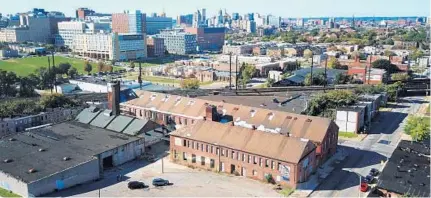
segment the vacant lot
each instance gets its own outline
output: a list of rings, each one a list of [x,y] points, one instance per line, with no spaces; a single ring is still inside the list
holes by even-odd
[[[11,71],[15,73],[20,76],[27,76],[35,72],[39,68],[44,67],[48,68],[48,59],[45,55],[40,57],[33,57],[13,59],[4,60],[0,60],[0,70]],[[66,62],[70,63],[73,67],[77,69],[78,73],[84,73],[84,60],[59,56],[55,56],[55,64],[58,65],[61,63],[66,63]],[[93,68],[92,72],[96,72],[97,68],[97,63],[92,63]],[[52,59],[51,62],[52,64]]]

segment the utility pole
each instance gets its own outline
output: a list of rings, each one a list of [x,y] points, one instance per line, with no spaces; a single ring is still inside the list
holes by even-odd
[[[55,51],[52,51],[51,55],[52,53],[52,59],[53,65],[52,63],[54,73],[55,71],[55,60],[54,55]],[[56,75],[55,73],[53,77],[54,79],[53,80],[56,93],[57,93],[56,80]]]
[[[138,82],[140,85],[140,90],[142,90],[142,75],[141,77],[142,73],[141,61],[139,61],[139,69]]]
[[[325,67],[324,74],[325,78],[324,87],[325,88],[327,83],[327,63],[328,59],[326,55],[325,62]],[[326,91],[325,89],[323,90]]]
[[[50,72],[51,70],[51,65],[50,67],[51,63],[50,58],[51,57],[47,56],[48,60],[48,74],[52,73]],[[50,83],[51,87],[50,85],[51,95],[53,92],[53,90],[51,80]]]
[[[231,63],[232,59],[232,53],[229,53],[229,88],[231,91],[232,87],[232,61]]]
[[[238,66],[238,55],[236,55],[236,76],[235,80],[236,84],[235,83],[236,87],[236,90],[238,90],[238,73],[239,75]]]
[[[310,72],[311,77],[310,82],[311,80],[310,86],[313,86],[313,58],[314,58],[312,54],[311,63],[311,74]]]
[[[368,70],[369,68],[368,75],[368,84],[370,84],[370,77],[371,73],[372,61],[372,53],[370,56],[369,66]]]

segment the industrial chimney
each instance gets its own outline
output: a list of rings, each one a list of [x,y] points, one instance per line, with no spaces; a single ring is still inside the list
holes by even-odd
[[[108,108],[112,110],[113,115],[120,115],[120,83],[118,81],[114,82],[108,83],[108,89],[109,87],[108,96]]]

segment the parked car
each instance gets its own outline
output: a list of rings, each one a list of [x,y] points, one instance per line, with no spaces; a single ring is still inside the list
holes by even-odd
[[[144,183],[142,182],[136,181],[132,181],[128,183],[128,188],[131,189],[141,189],[146,187]]]
[[[374,168],[372,168],[369,173],[369,175],[374,176],[374,177],[378,175],[379,174],[379,170],[378,170]]]
[[[368,184],[364,182],[362,182],[360,186],[360,191],[363,192],[367,192],[368,188]]]
[[[169,185],[169,181],[161,178],[155,178],[154,180],[153,178],[152,184],[155,186],[164,186]]]
[[[365,182],[369,184],[373,183],[374,179],[375,180],[374,176],[370,175],[367,175],[364,180]]]

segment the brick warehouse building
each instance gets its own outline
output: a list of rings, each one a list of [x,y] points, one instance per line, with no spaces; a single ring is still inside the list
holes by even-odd
[[[136,91],[139,98],[125,102],[120,104],[122,112],[143,119],[148,119],[172,128],[179,129],[185,126],[192,125],[199,121],[204,120],[225,123],[232,123],[237,126],[265,132],[283,134],[291,137],[309,139],[316,147],[316,157],[315,164],[320,165],[336,152],[338,137],[338,126],[331,120],[327,118],[308,116],[285,112],[247,106],[206,100],[145,91]]]
[[[295,187],[297,183],[306,181],[311,173],[315,171],[316,167],[315,160],[315,147],[313,143],[307,139],[291,137],[287,135],[266,132],[210,121],[198,121],[195,125],[191,125],[172,132],[170,138],[170,157],[172,161],[181,164],[209,170],[233,174],[260,180],[266,180],[271,177],[275,182],[288,186]]]

